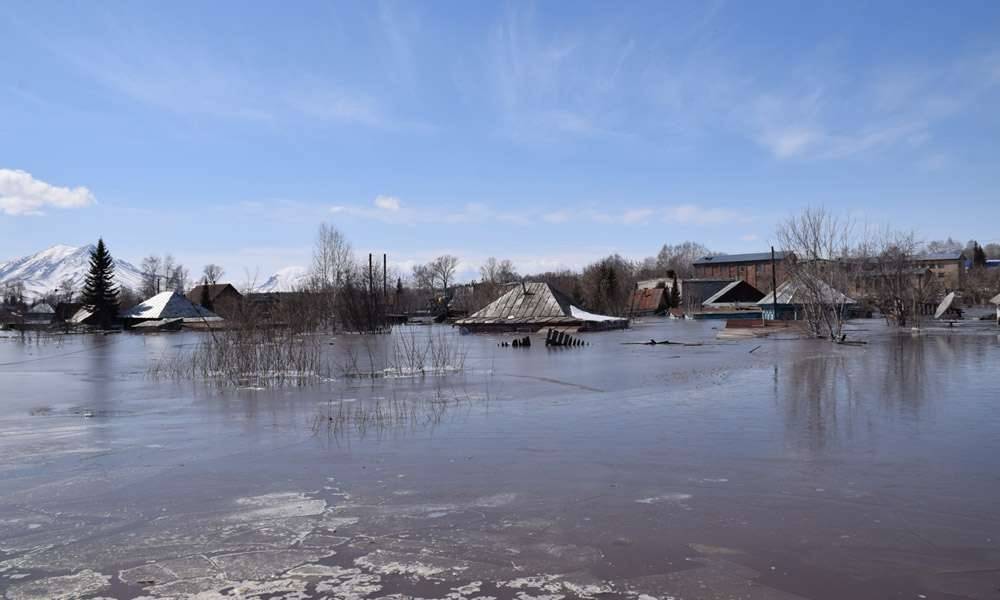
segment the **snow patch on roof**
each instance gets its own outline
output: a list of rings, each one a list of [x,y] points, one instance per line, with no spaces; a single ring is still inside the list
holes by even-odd
[[[122,317],[132,319],[152,319],[193,318],[220,319],[215,313],[193,303],[185,297],[173,291],[167,291],[156,295],[136,306],[122,313]]]
[[[570,305],[570,310],[571,316],[582,321],[598,322],[617,321],[623,320],[622,317],[617,317],[597,314],[588,312],[573,305]]]

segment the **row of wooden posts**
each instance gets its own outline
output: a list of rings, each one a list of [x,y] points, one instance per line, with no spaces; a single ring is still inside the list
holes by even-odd
[[[582,340],[574,337],[562,331],[558,331],[550,328],[547,333],[545,341],[545,346],[564,347],[574,347],[588,345]],[[497,345],[501,347],[530,348],[531,344],[530,335],[522,338],[517,338],[510,342],[503,341]]]
[[[546,342],[545,342],[547,346],[557,346],[561,347],[576,346],[581,346],[586,345],[586,342],[577,338],[571,336],[562,331],[558,331],[550,328],[547,333]]]

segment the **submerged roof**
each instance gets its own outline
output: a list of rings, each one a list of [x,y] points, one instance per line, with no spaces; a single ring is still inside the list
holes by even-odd
[[[634,311],[655,311],[660,310],[665,307],[668,290],[664,288],[641,288],[634,291],[630,304],[630,308]]]
[[[122,318],[135,319],[170,319],[174,318],[195,319],[221,319],[214,313],[193,303],[185,297],[173,291],[167,291],[156,295],[122,313]]]
[[[54,314],[55,312],[52,306],[44,302],[40,302],[31,307],[28,311],[28,314]]]
[[[499,298],[467,318],[456,321],[457,325],[516,324],[549,324],[554,325],[592,322],[626,321],[622,318],[591,313],[573,305],[569,298],[546,283],[540,282],[515,284]]]
[[[765,294],[742,279],[731,282],[718,291],[703,302],[703,306],[744,303],[749,304],[753,304],[760,300]]]
[[[692,263],[695,265],[726,264],[732,263],[757,262],[769,261],[771,258],[771,252],[754,253],[723,255],[706,256],[699,258]],[[775,251],[774,256],[775,260],[782,260],[787,257],[790,253],[785,251]]]
[[[79,309],[69,318],[69,322],[73,324],[83,324],[89,319],[94,316],[94,311],[84,306]]]
[[[777,291],[777,303],[785,305],[799,305],[810,304],[813,299],[809,297],[809,290],[802,280],[788,280],[778,286]],[[855,304],[854,300],[819,279],[814,279],[814,284],[822,304]],[[757,304],[763,306],[775,303],[774,294],[769,291]]]

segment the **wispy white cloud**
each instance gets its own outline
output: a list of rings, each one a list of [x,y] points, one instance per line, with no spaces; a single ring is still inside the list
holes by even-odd
[[[399,199],[392,196],[379,195],[375,199],[374,203],[377,208],[389,211],[399,211],[401,206]]]
[[[487,81],[500,112],[505,135],[516,138],[546,141],[561,137],[619,136],[616,101],[620,91],[618,84],[624,67],[636,49],[636,40],[612,31],[561,31],[555,26],[546,27],[539,25],[534,7],[518,5],[509,7],[489,38]]]
[[[398,197],[380,195],[375,198],[371,205],[335,205],[328,210],[333,214],[397,224],[411,224],[429,223],[458,224],[498,222],[526,226],[542,223],[559,224],[574,222],[627,226],[638,226],[658,222],[703,226],[747,222],[751,219],[743,213],[723,208],[703,206],[689,203],[666,206],[639,206],[613,210],[582,206],[574,210],[566,209],[527,208],[519,210],[499,211],[485,203],[471,202],[452,209],[432,209],[416,210],[404,204]]]
[[[692,204],[683,204],[669,207],[664,210],[664,221],[671,223],[698,225],[715,225],[745,221],[749,218],[743,213],[727,209],[708,207]]]
[[[392,132],[424,133],[434,130],[431,125],[422,121],[406,119],[395,114],[385,106],[384,101],[366,93],[330,84],[313,77],[304,79],[313,83],[300,84],[290,83],[287,91],[282,96],[276,108],[281,115],[290,111],[294,114],[326,122],[362,126]]]
[[[92,205],[97,201],[91,191],[84,187],[73,188],[56,186],[35,178],[29,173],[22,170],[0,169],[0,211],[10,216],[39,216],[44,214],[44,209],[48,207],[64,209],[80,208]]]
[[[425,132],[432,129],[427,123],[401,115],[393,96],[368,91],[364,85],[352,85],[310,67],[276,70],[257,67],[243,59],[231,56],[188,38],[182,42],[147,32],[128,31],[121,28],[107,31],[98,44],[91,38],[74,39],[68,38],[45,42],[50,50],[86,76],[105,88],[149,107],[184,115],[204,115],[221,118],[282,124],[302,119],[330,124],[351,125],[396,132]],[[394,55],[406,54],[396,41]]]

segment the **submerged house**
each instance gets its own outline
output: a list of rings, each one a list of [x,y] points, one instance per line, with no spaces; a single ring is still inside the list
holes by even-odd
[[[50,304],[43,302],[39,302],[29,308],[24,315],[24,324],[27,326],[43,327],[51,324],[55,318],[55,310]]]
[[[183,295],[173,291],[167,291],[158,294],[124,312],[120,316],[128,327],[135,327],[141,324],[143,328],[151,328],[178,325],[207,327],[222,321],[221,317],[203,307],[196,305]]]
[[[761,310],[757,303],[765,296],[763,292],[740,278],[727,284],[702,302],[702,311],[695,314],[695,318],[723,318],[727,319],[750,318],[761,318]]]
[[[681,303],[685,311],[689,313],[694,313],[700,311],[704,302],[710,298],[722,289],[733,282],[733,279],[704,278],[691,278],[681,280],[679,288],[681,295]]]
[[[512,284],[500,298],[468,317],[457,320],[456,324],[471,332],[504,332],[515,331],[534,332],[544,328],[571,328],[578,331],[589,331],[627,328],[629,323],[626,318],[594,314],[575,306],[567,296],[544,282]]]
[[[242,305],[243,297],[235,287],[227,282],[220,284],[198,284],[186,293],[186,298],[192,302],[224,318],[232,318],[238,315]]]
[[[990,302],[996,305],[996,320],[998,325],[1000,325],[1000,294],[992,298]]]
[[[630,300],[629,311],[632,316],[641,316],[664,315],[669,307],[669,297],[670,291],[662,287],[654,287],[652,288],[639,288],[634,291]]]
[[[775,293],[769,293],[757,302],[764,320],[798,320],[803,318],[805,306],[813,303],[816,299],[808,288],[816,289],[820,304],[830,306],[856,305],[854,300],[822,281],[817,279],[808,287],[804,282],[797,280],[790,280],[778,285],[775,301]]]

